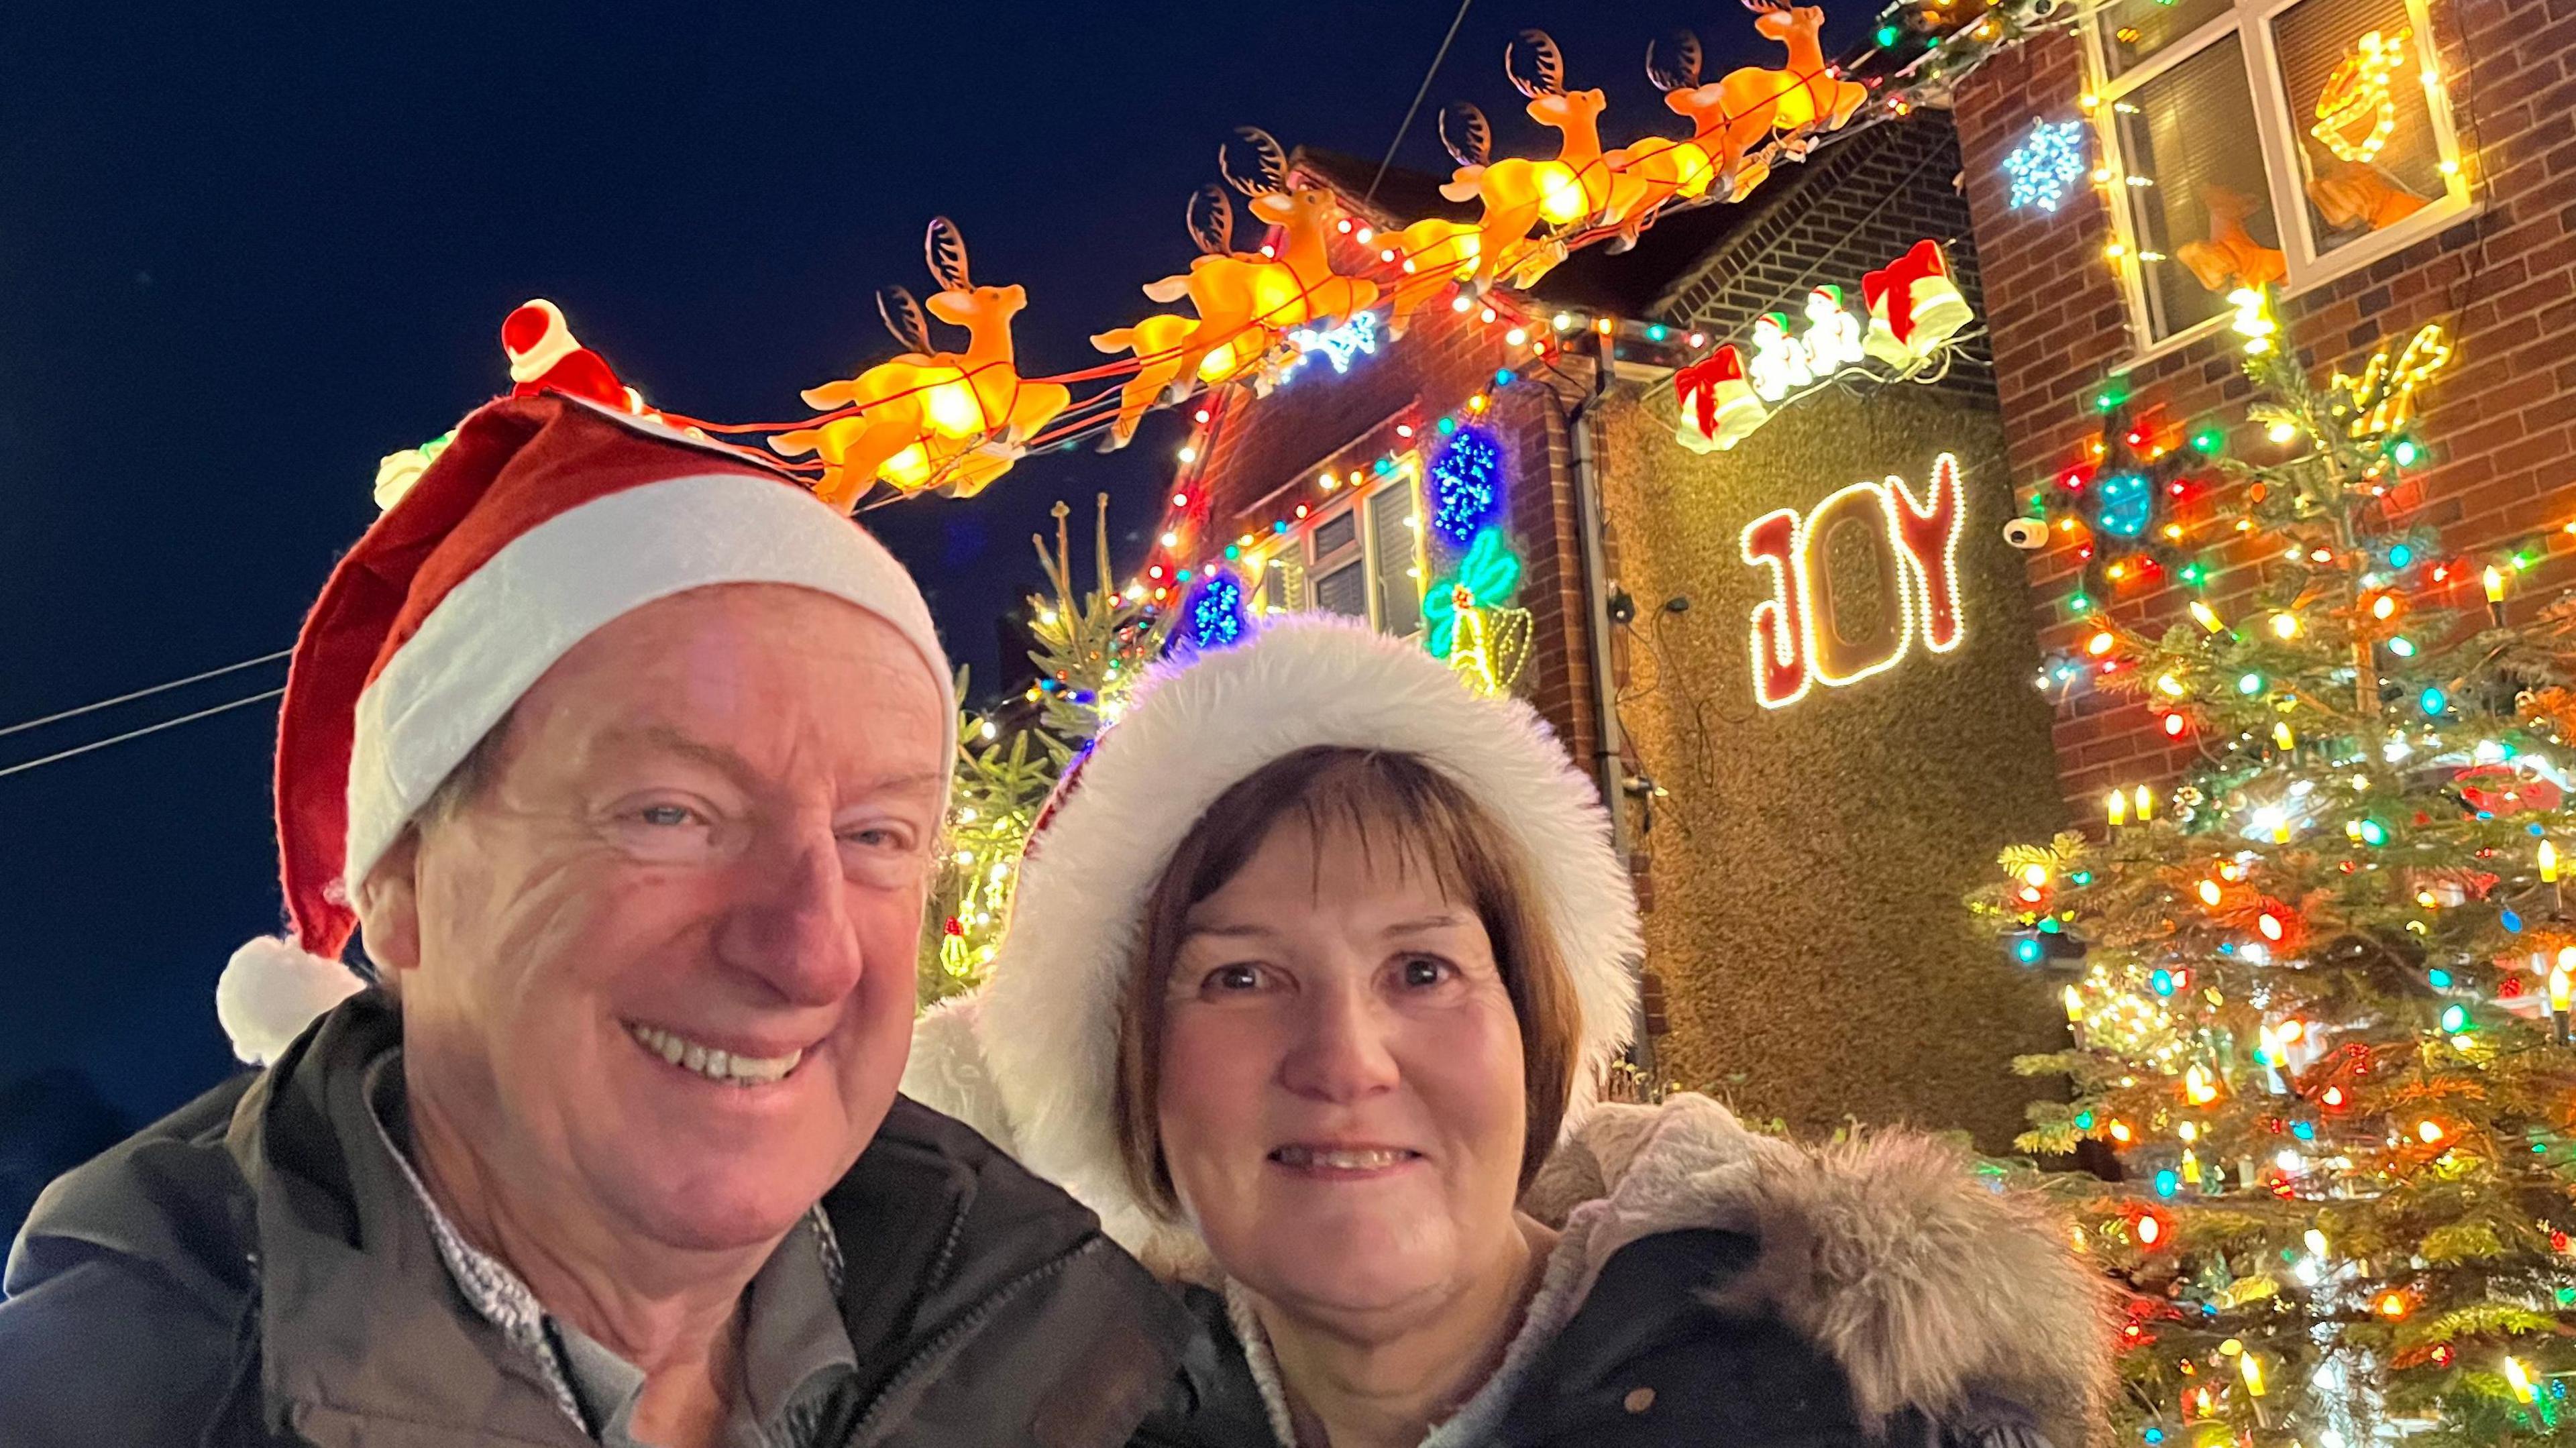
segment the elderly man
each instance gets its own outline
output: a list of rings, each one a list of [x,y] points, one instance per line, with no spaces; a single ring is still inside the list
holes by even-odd
[[[13,1252],[0,1311],[0,1443],[183,1444],[1116,1445],[1165,1396],[1190,1323],[1083,1210],[954,1122],[896,1097],[912,1020],[916,936],[943,812],[956,709],[925,603],[898,564],[852,523],[751,458],[589,404],[547,395],[486,406],[336,570],[299,639],[279,734],[278,829],[293,941],[253,942],[227,969],[218,1004],[246,1057],[275,1057],[54,1185]],[[362,991],[337,958],[358,931],[378,982]]]

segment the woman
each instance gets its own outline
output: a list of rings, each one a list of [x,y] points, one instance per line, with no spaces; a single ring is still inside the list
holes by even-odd
[[[1526,705],[1478,699],[1420,649],[1336,622],[1297,618],[1154,678],[1042,815],[1020,878],[1011,929],[981,994],[924,1018],[905,1089],[970,1121],[1097,1210],[1111,1233],[1184,1289],[1219,1341],[1139,1442],[1349,1448],[1509,1444],[2080,1443],[2103,1378],[2109,1340],[2095,1279],[2042,1220],[1980,1186],[1932,1143],[1898,1135],[1818,1154],[1750,1133],[1706,1097],[1676,1096],[1657,1107],[1591,1106],[1598,1080],[1629,1036],[1639,938],[1635,903],[1591,789]]]

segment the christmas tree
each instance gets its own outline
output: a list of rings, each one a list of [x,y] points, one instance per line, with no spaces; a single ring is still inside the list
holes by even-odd
[[[1057,529],[1052,551],[1044,538],[1033,539],[1051,591],[1030,597],[1032,660],[1041,674],[1023,698],[1036,715],[1015,727],[970,711],[960,718],[958,762],[945,830],[943,855],[929,900],[930,927],[917,973],[923,1005],[974,987],[999,940],[1026,837],[1045,800],[1074,757],[1122,709],[1128,690],[1163,648],[1171,627],[1170,613],[1155,609],[1135,586],[1121,592],[1110,579],[1105,495],[1098,496],[1094,543],[1097,585],[1081,593],[1074,586],[1064,503],[1053,508]],[[957,694],[965,698],[967,680],[961,670]]]
[[[2021,542],[2047,531],[2083,554],[2081,652],[2046,669],[2041,686],[2106,688],[2143,701],[2168,736],[2199,745],[2199,765],[2163,798],[2147,783],[2109,794],[2099,843],[2077,833],[2005,853],[2005,880],[1971,900],[2022,968],[2060,972],[2074,1048],[2019,1063],[2026,1074],[2065,1078],[2067,1098],[2033,1105],[2024,1151],[2110,1153],[2118,1181],[2067,1172],[2052,1181],[2076,1206],[2078,1241],[2127,1292],[2119,1442],[2357,1447],[2365,1442],[2522,1443],[2570,1438],[2564,1377],[2576,1373],[2576,1055],[2567,1033],[2576,944],[2555,837],[2574,825],[2564,792],[2576,697],[2563,687],[2576,643],[2576,604],[2516,598],[2515,577],[2545,553],[2545,538],[2465,557],[2407,518],[2425,449],[2412,432],[2415,399],[2449,356],[2437,327],[2318,387],[2277,347],[2264,297],[2237,295],[2254,399],[2241,422],[2175,421],[2135,407],[2116,378],[2097,398],[2106,426],[2090,457],[2041,489]],[[2124,619],[2172,617],[2159,634]]]

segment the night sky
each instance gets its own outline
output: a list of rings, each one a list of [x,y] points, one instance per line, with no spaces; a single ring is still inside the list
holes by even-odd
[[[962,226],[978,281],[1028,287],[1016,334],[1023,372],[1066,372],[1103,361],[1083,339],[1149,310],[1136,287],[1187,262],[1181,210],[1233,125],[1371,157],[1382,153],[1453,15],[1451,0],[1282,6],[1278,5],[353,6],[14,4],[0,14],[0,499],[0,724],[285,647],[334,559],[370,522],[376,459],[430,437],[507,384],[496,327],[526,297],[556,299],[580,336],[658,404],[717,421],[800,417],[796,391],[892,354],[872,297],[887,282],[929,293],[919,239],[933,213]],[[261,704],[0,782],[0,892],[15,943],[0,970],[0,1084],[51,1065],[78,1068],[136,1122],[167,1111],[229,1068],[210,993],[231,948],[280,924],[268,776],[275,710]],[[925,499],[873,512],[868,521],[920,577],[954,653],[988,687],[1000,666],[994,619],[1039,580],[1027,539],[1054,501],[1111,492],[1120,571],[1138,564],[1180,436],[1165,414],[1126,452],[1032,458],[972,503]],[[1446,172],[1430,123],[1442,101],[1473,99],[1495,118],[1499,154],[1538,143],[1499,66],[1509,36],[1536,24],[1561,42],[1571,85],[1610,91],[1605,141],[1678,128],[1639,66],[1649,39],[1687,24],[1709,47],[1708,73],[1779,56],[1734,3],[1479,0],[1415,123],[1401,159]],[[0,742],[1,765],[275,686],[280,664]],[[1868,22],[1855,4],[1827,32],[1829,54]]]

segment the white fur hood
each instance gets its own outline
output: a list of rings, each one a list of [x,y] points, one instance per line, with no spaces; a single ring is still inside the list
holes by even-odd
[[[1742,1232],[1761,1242],[1753,1268],[1712,1293],[1720,1307],[1775,1314],[1840,1363],[1864,1421],[1875,1422],[1908,1407],[1945,1419],[1975,1398],[2001,1399],[2029,1411],[2058,1448],[2077,1448],[2096,1439],[2111,1383],[2115,1320],[2108,1284],[2077,1252],[2045,1206],[2029,1194],[2000,1191],[1973,1172],[1960,1152],[1922,1133],[1890,1130],[1814,1149],[1753,1132],[1709,1097],[1681,1093],[1653,1107],[1615,1104],[1595,1108],[1543,1169],[1523,1206],[1565,1232],[1524,1336],[1551,1335],[1575,1312],[1607,1260],[1623,1246],[1662,1231],[1711,1227]]]

